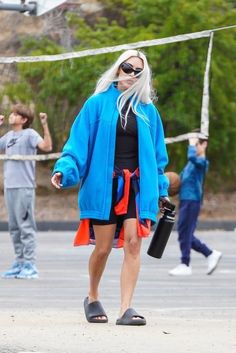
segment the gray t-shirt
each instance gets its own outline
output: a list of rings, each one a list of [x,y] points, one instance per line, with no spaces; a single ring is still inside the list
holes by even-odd
[[[37,145],[43,140],[41,136],[33,129],[28,128],[20,131],[10,131],[0,138],[0,152],[9,155],[35,155],[37,152]],[[35,161],[6,160],[4,163],[4,188],[21,188],[25,187],[30,188],[35,188],[36,185],[35,180]]]

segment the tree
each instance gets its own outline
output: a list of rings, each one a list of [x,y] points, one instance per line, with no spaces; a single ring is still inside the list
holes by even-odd
[[[104,7],[103,16],[83,19],[78,15],[71,13],[67,14],[68,25],[74,33],[74,39],[73,50],[79,50],[109,46],[205,30],[234,24],[236,11],[234,2],[225,0],[178,0],[172,1],[164,0],[100,0]],[[7,93],[12,100],[34,101],[37,109],[49,111],[56,149],[60,149],[68,135],[69,129],[74,118],[88,95],[92,94],[96,81],[100,75],[114,60],[119,54],[112,54],[100,55],[62,62],[29,64],[22,64],[18,66],[19,74],[19,84],[7,87]],[[208,45],[208,38],[198,39],[155,47],[145,48],[152,68],[155,89],[159,98],[155,103],[162,115],[167,137],[190,131],[194,128],[199,127],[204,72]],[[220,183],[234,178],[236,173],[233,162],[236,158],[236,130],[234,119],[236,111],[235,94],[236,79],[234,74],[236,67],[236,47],[235,40],[236,30],[232,29],[215,33],[211,72],[210,121],[210,133],[209,156],[211,162],[210,177]],[[21,53],[30,55],[53,54],[63,52],[63,48],[46,38],[39,39],[27,38],[22,43]],[[169,169],[180,171],[186,161],[186,143],[176,143],[168,147],[170,158],[170,164]]]

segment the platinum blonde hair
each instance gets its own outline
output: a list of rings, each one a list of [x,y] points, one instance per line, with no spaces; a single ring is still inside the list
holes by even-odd
[[[145,54],[138,50],[128,50],[121,54],[114,64],[101,76],[97,83],[96,88],[94,94],[96,94],[107,91],[111,84],[119,81],[118,75],[120,67],[122,63],[127,61],[130,57],[139,57],[143,62],[143,69],[141,73],[137,75],[138,79],[126,90],[122,92],[117,101],[117,106],[121,119],[121,124],[124,129],[127,124],[127,119],[129,110],[132,109],[135,115],[139,116],[141,118],[147,123],[149,122],[148,118],[143,112],[137,111],[137,107],[140,102],[146,104],[152,102],[155,96],[152,86],[151,79],[151,70],[147,61]],[[129,100],[129,106],[125,113],[123,113],[123,108]]]

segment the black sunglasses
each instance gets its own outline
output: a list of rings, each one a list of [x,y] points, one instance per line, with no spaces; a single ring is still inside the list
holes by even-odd
[[[140,68],[134,69],[132,65],[128,63],[124,62],[120,65],[120,67],[124,73],[129,74],[134,73],[134,76],[140,75],[140,73],[144,70]]]

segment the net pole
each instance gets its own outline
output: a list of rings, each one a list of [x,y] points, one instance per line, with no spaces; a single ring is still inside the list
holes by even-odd
[[[202,97],[201,118],[201,125],[200,129],[201,133],[207,137],[209,136],[209,76],[211,63],[213,40],[214,33],[212,32],[210,36],[209,44],[208,49],[207,58],[204,76],[203,93]]]

